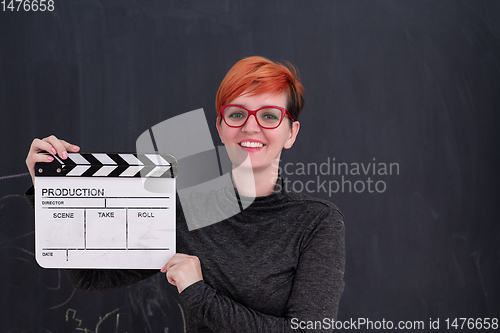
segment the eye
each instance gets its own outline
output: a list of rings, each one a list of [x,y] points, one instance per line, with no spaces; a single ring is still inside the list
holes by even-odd
[[[245,117],[243,110],[236,110],[238,111],[233,111],[229,113],[228,118],[234,119],[235,120],[241,119]]]
[[[276,114],[267,112],[263,116],[264,119],[271,120],[279,120],[279,118]]]
[[[258,112],[258,116],[261,121],[268,123],[276,123],[280,121],[281,117],[281,111],[278,109],[270,108],[267,108],[263,109]]]

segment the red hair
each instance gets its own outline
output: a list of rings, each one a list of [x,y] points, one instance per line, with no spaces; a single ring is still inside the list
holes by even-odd
[[[255,95],[263,93],[272,92],[279,94],[286,92],[288,96],[287,108],[294,120],[298,119],[299,114],[303,108],[304,104],[304,89],[300,81],[297,70],[288,61],[283,64],[275,62],[263,57],[255,56],[242,59],[238,62],[230,69],[221,83],[216,96],[216,111],[220,118],[220,109],[222,105],[228,104],[233,100],[244,93],[250,95]]]

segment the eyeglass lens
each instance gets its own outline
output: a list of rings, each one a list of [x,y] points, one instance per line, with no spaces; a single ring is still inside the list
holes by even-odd
[[[281,120],[282,113],[280,109],[272,108],[264,108],[257,111],[256,116],[258,122],[262,127],[267,128],[273,128],[278,126]],[[242,126],[247,119],[248,113],[245,109],[234,106],[230,106],[224,109],[224,117],[228,125],[233,126]]]

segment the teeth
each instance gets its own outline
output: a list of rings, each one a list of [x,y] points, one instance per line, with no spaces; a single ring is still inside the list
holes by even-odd
[[[259,142],[250,142],[245,141],[240,143],[240,144],[242,147],[259,148],[263,147],[263,144]]]

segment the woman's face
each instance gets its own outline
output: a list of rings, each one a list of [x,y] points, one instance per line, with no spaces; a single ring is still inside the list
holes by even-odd
[[[225,145],[233,164],[240,165],[247,156],[250,157],[243,164],[244,167],[251,167],[254,171],[260,171],[277,166],[276,159],[278,162],[283,148],[287,149],[292,146],[296,138],[300,125],[298,121],[293,122],[291,126],[289,120],[286,116],[278,127],[274,129],[264,129],[259,126],[254,116],[250,116],[248,120],[244,126],[237,128],[233,128],[226,125],[224,121],[217,120],[217,129],[222,142]],[[242,95],[226,104],[233,104],[242,106],[249,110],[256,110],[265,106],[278,106],[286,108],[287,104],[287,96],[285,93],[281,94],[274,94],[271,92],[252,96]]]

